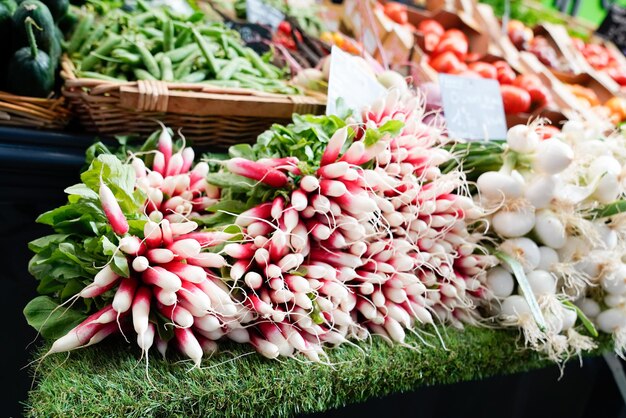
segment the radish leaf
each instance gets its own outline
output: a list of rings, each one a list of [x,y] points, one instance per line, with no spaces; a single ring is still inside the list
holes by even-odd
[[[48,296],[38,296],[29,302],[25,307],[23,312],[29,325],[30,325],[40,332],[43,337],[51,339],[55,339],[61,337],[85,319],[86,316],[77,311],[58,304]]]

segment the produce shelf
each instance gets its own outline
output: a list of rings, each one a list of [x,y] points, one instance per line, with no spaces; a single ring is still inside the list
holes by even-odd
[[[73,352],[68,356],[64,354],[48,356],[36,370],[37,386],[29,393],[27,417],[123,416],[128,417],[204,416],[285,417],[324,411],[390,394],[413,391],[421,387],[476,380],[543,368],[553,364],[539,358],[536,353],[519,349],[517,332],[479,328],[468,328],[464,331],[440,328],[447,351],[434,335],[425,338],[433,347],[420,344],[416,336],[407,338],[408,343],[418,346],[419,350],[398,346],[391,347],[378,337],[369,343],[356,346],[342,345],[340,349],[330,351],[332,366],[306,363],[292,359],[277,361],[264,359],[244,346],[234,346],[227,352],[220,352],[202,363],[202,368],[191,370],[190,362],[177,362],[177,357],[165,362],[154,355],[149,358],[148,380],[144,361],[140,360],[139,350],[121,340],[113,341]],[[609,347],[605,339],[602,345],[587,357],[596,357]],[[578,359],[572,359],[565,369],[578,367]],[[556,372],[552,377],[556,383],[558,376]],[[41,355],[45,350],[44,346],[37,354]]]

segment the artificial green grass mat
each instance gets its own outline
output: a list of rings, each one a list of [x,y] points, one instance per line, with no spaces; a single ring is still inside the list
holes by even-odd
[[[333,366],[300,362],[294,359],[268,360],[255,353],[227,361],[250,351],[245,345],[229,345],[230,352],[221,352],[204,361],[201,369],[190,370],[191,364],[176,358],[163,361],[155,349],[149,360],[148,381],[145,365],[136,346],[115,340],[65,354],[53,354],[30,369],[33,374],[36,369],[35,385],[29,394],[25,411],[26,417],[213,417],[226,416],[249,417],[288,417],[300,413],[322,411],[393,393],[411,391],[421,386],[447,384],[531,370],[552,364],[530,351],[521,349],[518,332],[468,327],[464,332],[448,328],[443,336],[447,351],[435,336],[426,339],[436,347],[427,347],[415,337],[408,337],[406,341],[420,347],[419,351],[400,346],[390,346],[378,337],[367,344],[358,344],[365,352],[346,344],[329,352]],[[610,346],[606,339],[592,355],[598,355]],[[578,367],[576,358],[565,367]],[[49,344],[33,354],[42,355]]]

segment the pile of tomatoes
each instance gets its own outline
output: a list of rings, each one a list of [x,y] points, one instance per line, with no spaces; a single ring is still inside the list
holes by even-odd
[[[600,44],[586,43],[582,40],[578,38],[573,38],[572,41],[574,45],[582,54],[590,65],[596,70],[605,72],[615,81],[622,86],[626,86],[626,71],[620,64],[614,52]]]
[[[525,113],[549,105],[552,99],[549,91],[543,84],[538,76],[530,74],[518,75],[505,60],[498,60],[491,62],[480,61],[480,55],[469,52],[469,41],[466,35],[461,30],[452,28],[447,30],[438,22],[432,19],[425,19],[419,23],[417,29],[424,35],[424,49],[427,55],[426,62],[437,72],[462,76],[494,79],[499,82],[504,106],[505,113],[510,114]]]

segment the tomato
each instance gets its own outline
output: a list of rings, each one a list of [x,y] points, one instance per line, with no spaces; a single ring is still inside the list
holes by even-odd
[[[469,70],[473,71],[479,74],[482,78],[497,79],[497,71],[495,67],[491,64],[483,62],[477,61],[479,62],[473,62],[468,65]]]
[[[432,33],[439,37],[444,34],[445,30],[441,24],[435,20],[431,19],[425,19],[418,24],[417,29],[421,32],[425,34]]]
[[[448,51],[436,56],[431,57],[430,62],[430,66],[438,72],[455,74],[461,72],[467,68],[466,64],[460,61],[459,58],[452,52]]]
[[[468,53],[465,58],[466,63],[478,61],[481,57],[483,55],[476,53],[468,52]]]
[[[466,43],[467,41],[467,37],[462,31],[458,29],[453,28],[445,31],[442,35],[442,39],[453,38],[459,38],[464,39]]]
[[[288,35],[291,35],[291,28],[292,30],[290,23],[287,21],[281,21],[278,26],[277,29],[278,32],[281,32]]]
[[[616,82],[622,86],[626,86],[626,71],[623,70],[619,68],[610,68],[606,69],[606,73]]]
[[[544,125],[537,128],[536,131],[539,135],[542,140],[548,139],[552,137],[552,136],[561,132],[558,128],[552,125]]]
[[[508,32],[509,38],[516,48],[520,50],[525,50],[534,37],[533,30],[527,27],[523,27],[525,28],[517,29]]]
[[[434,33],[425,33],[424,36],[424,47],[427,52],[430,52],[434,51],[440,40],[440,36]]]
[[[496,68],[497,72],[497,77],[496,77],[500,84],[504,85],[512,83],[516,77],[516,73],[513,70],[509,65],[507,64]]]
[[[500,88],[503,100],[505,114],[512,114],[523,113],[529,111],[531,104],[531,98],[529,93],[525,90],[512,85],[501,85]]]
[[[549,91],[543,84],[538,76],[534,74],[524,74],[516,77],[512,84],[525,90],[530,94],[532,104],[539,106],[545,106],[552,99]]]
[[[460,60],[464,60],[468,52],[469,46],[467,40],[459,37],[450,37],[446,38],[442,37],[436,47],[434,51],[434,55],[438,55],[447,52],[453,52]]]
[[[389,2],[384,4],[384,12],[390,19],[399,24],[403,25],[408,22],[408,17],[407,8],[404,4],[396,2]]]

